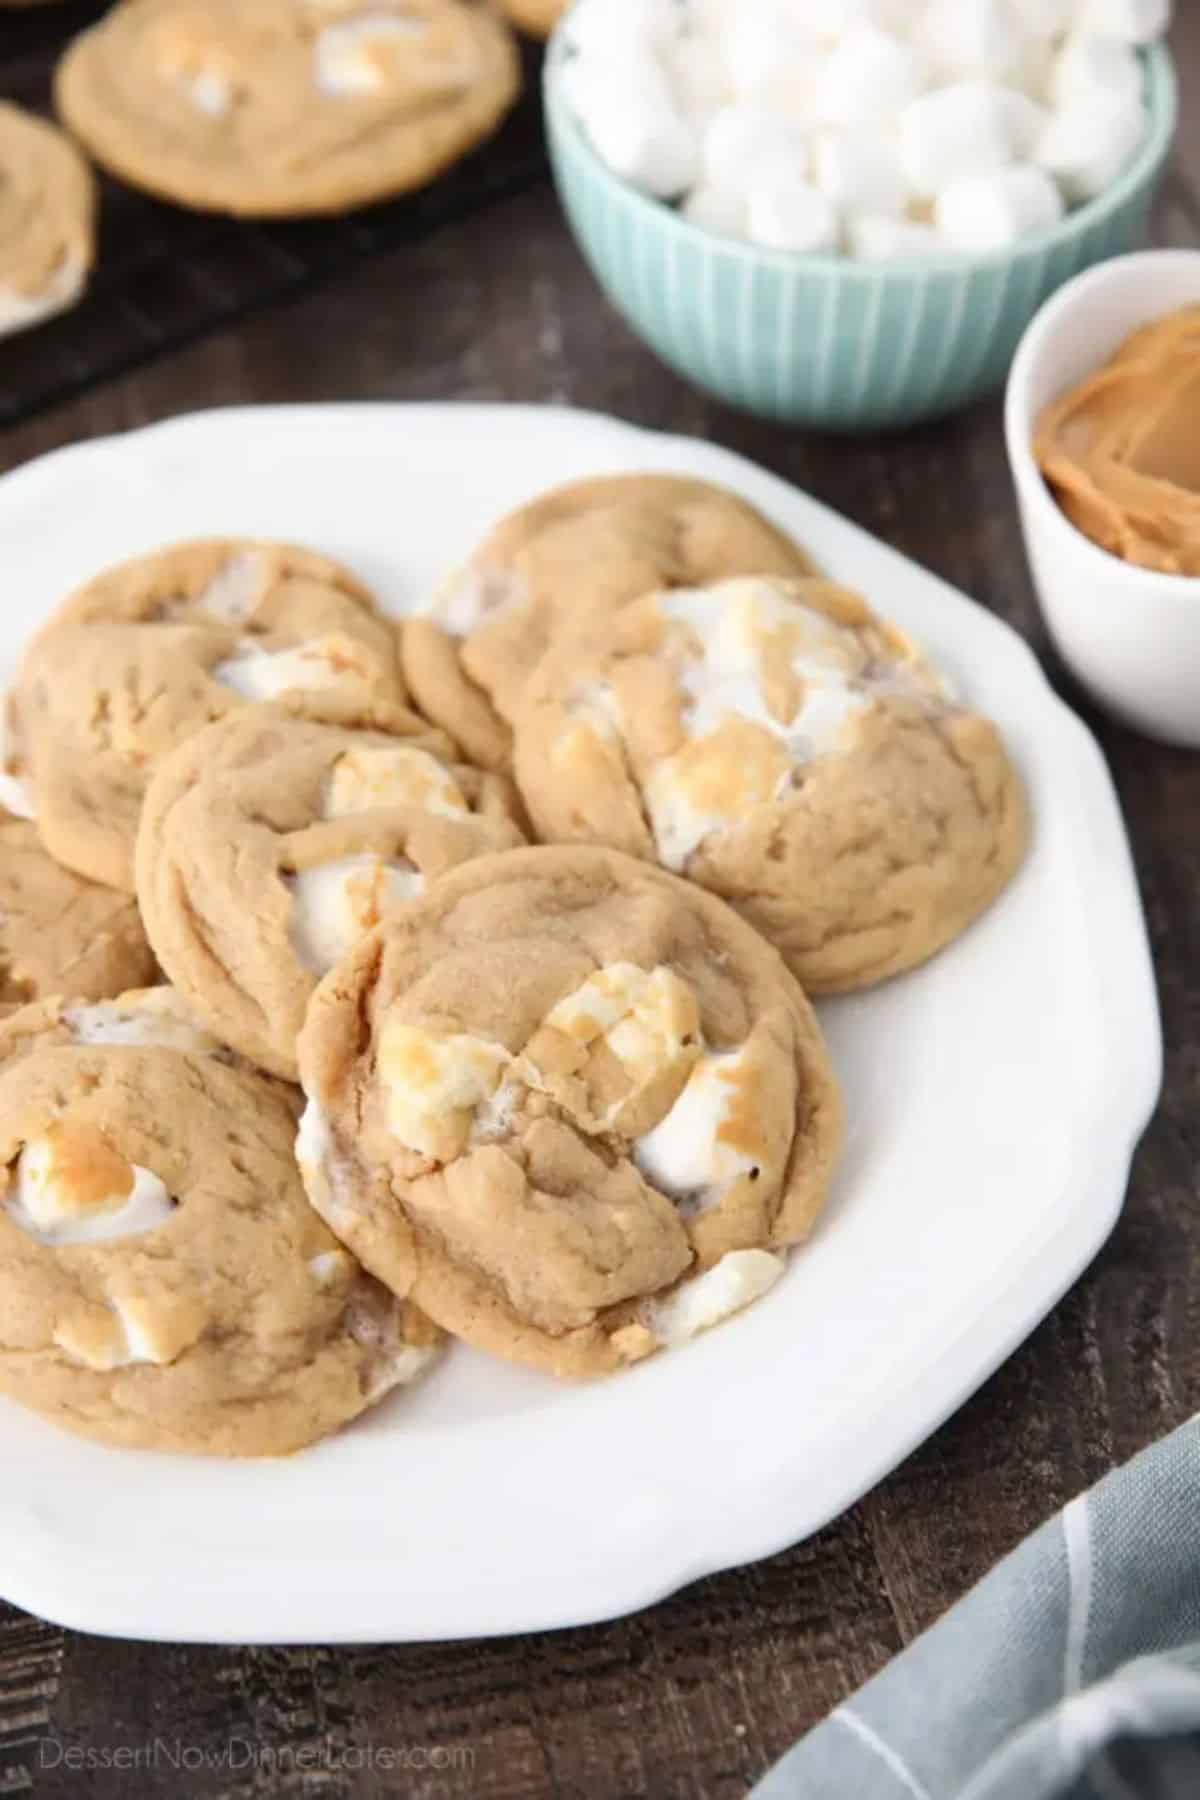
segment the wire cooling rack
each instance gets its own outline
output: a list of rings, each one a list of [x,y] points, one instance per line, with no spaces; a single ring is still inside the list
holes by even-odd
[[[528,49],[523,100],[494,139],[430,187],[414,195],[335,219],[256,223],[185,212],[102,178],[99,261],[86,297],[75,309],[32,330],[0,341],[0,426],[13,425],[106,379],[163,355],[213,330],[335,276],[360,261],[421,239],[541,180],[547,168],[538,97],[540,53]],[[71,36],[94,20],[101,8],[80,0],[61,0],[52,6],[0,10],[0,96],[46,112],[54,63]]]

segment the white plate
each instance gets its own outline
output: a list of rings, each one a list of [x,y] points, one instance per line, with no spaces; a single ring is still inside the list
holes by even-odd
[[[91,1632],[183,1640],[284,1642],[442,1639],[581,1624],[632,1611],[706,1573],[768,1555],[816,1530],[864,1493],[957,1407],[1040,1320],[1106,1239],[1121,1206],[1132,1151],[1159,1092],[1161,1052],[1153,979],[1127,844],[1107,772],[1092,737],[1052,693],[1024,642],[980,608],[804,495],[720,449],[562,410],[457,407],[337,406],[215,412],[53,454],[0,482],[5,659],[70,586],[107,562],[191,533],[257,534],[305,540],[351,562],[398,612],[411,607],[492,518],[546,486],[581,475],[643,467],[707,476],[742,491],[930,647],[1005,730],[1032,794],[1036,837],[1028,865],[994,911],[924,972],[821,1010],[848,1102],[849,1144],[821,1229],[766,1301],[707,1337],[608,1381],[574,1389],[456,1348],[426,1383],[334,1440],[284,1463],[227,1464],[108,1450],[77,1441],[18,1409],[0,1404],[0,1591],[31,1611]]]

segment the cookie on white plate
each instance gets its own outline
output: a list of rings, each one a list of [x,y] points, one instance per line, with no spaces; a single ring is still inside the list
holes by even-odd
[[[321,1223],[306,1200],[293,1155],[297,1103],[291,1089],[218,1057],[110,1033],[100,1007],[82,1020],[61,1009],[30,1007],[0,1022],[0,1391],[69,1430],[119,1446],[225,1455],[273,1455],[291,1452],[329,1434],[426,1368],[441,1336],[422,1315],[371,1280]]]
[[[1028,824],[1022,786],[996,727],[957,698],[946,680],[909,639],[848,590],[819,580],[741,579],[648,595],[621,611],[602,638],[551,652],[529,685],[518,719],[515,773],[537,833],[544,841],[602,843],[664,865],[728,900],[778,948],[806,990],[831,993],[866,987],[923,962],[960,934],[1000,893],[1023,859]]]
[[[841,1137],[839,1093],[812,1009],[774,951],[718,899],[663,872],[606,850],[524,849],[463,864],[368,936],[316,989],[301,1036],[299,1058],[307,1105],[297,1146],[312,1204],[368,1269],[456,1336],[502,1357],[567,1376],[607,1373],[680,1342],[760,1297],[783,1272],[783,1251],[807,1236],[822,1206]]]
[[[404,695],[394,626],[378,612],[370,594],[346,569],[316,552],[273,543],[215,539],[175,545],[104,570],[67,599],[37,636],[24,657],[11,700],[16,758],[8,770],[25,780],[41,838],[54,859],[90,878],[132,893],[134,844],[145,788],[156,764],[195,731],[248,703],[288,695],[342,695],[362,704],[399,705]]]
[[[449,741],[401,708],[365,711],[336,698],[322,705],[313,697],[301,715],[281,705],[243,708],[191,738],[162,763],[145,798],[136,856],[138,897],[152,944],[165,971],[197,1016],[254,1062],[285,1078],[296,1078],[295,1042],[316,982],[392,907],[406,905],[448,870],[473,856],[523,845],[516,794],[507,778],[462,765]]]

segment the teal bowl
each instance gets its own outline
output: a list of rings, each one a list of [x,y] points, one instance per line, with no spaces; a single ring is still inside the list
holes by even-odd
[[[1149,126],[1137,156],[1107,192],[1012,251],[977,256],[953,254],[870,265],[830,256],[774,252],[703,231],[670,207],[646,197],[613,175],[593,150],[567,103],[561,74],[569,53],[561,25],[550,44],[544,78],[547,131],[556,186],[577,241],[605,293],[632,328],[671,368],[721,400],[772,420],[840,431],[904,426],[953,413],[1001,386],[1025,329],[1048,296],[1083,269],[1139,246],[1176,126],[1178,104],[1174,65],[1163,45],[1143,53]]]

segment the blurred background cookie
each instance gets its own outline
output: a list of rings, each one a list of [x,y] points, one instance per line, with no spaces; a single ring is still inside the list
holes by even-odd
[[[510,28],[487,8],[454,0],[406,0],[403,7],[332,0],[125,0],[73,43],[57,71],[56,98],[63,118],[101,165],[127,182],[184,205],[239,215],[263,217],[339,212],[425,185],[494,130],[518,96],[521,71]]]
[[[19,331],[72,306],[82,294],[95,257],[96,192],[92,173],[83,158],[60,129],[12,104],[0,102],[0,337]]]

